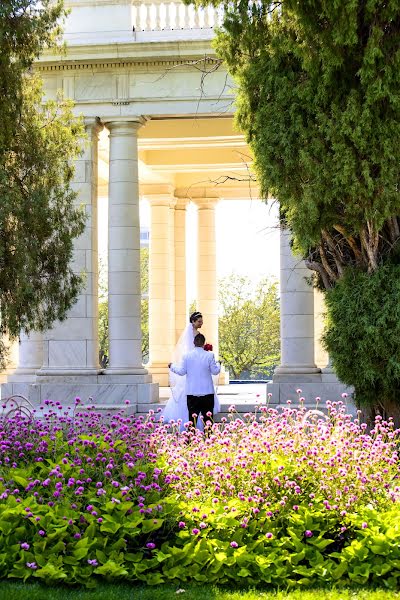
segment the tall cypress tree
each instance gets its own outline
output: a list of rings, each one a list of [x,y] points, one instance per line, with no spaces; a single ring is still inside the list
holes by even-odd
[[[335,366],[344,382],[355,385],[359,398],[371,403],[373,395],[381,405],[396,398],[400,404],[400,357],[396,355],[386,371],[389,356],[378,348],[388,348],[398,333],[393,315],[387,315],[385,327],[377,327],[376,314],[369,310],[371,286],[364,286],[362,276],[352,319],[339,302],[346,302],[346,294],[334,291],[340,286],[351,285],[352,278],[345,275],[350,270],[375,278],[374,290],[380,290],[378,269],[400,263],[400,2],[396,0],[286,0],[277,1],[226,0],[223,24],[216,38],[216,48],[237,83],[237,121],[254,152],[257,176],[263,196],[272,195],[280,201],[283,223],[292,231],[295,251],[305,258],[319,286],[328,292],[329,327],[335,327],[335,335],[326,335],[325,340]],[[384,344],[367,344],[371,361],[356,360],[359,337],[368,333],[370,340],[377,336],[384,336]],[[361,325],[355,329],[360,335],[351,337],[353,346],[339,334],[341,316],[346,312],[346,319]],[[389,303],[385,300],[389,293],[398,294],[397,286],[388,286],[380,302],[381,307],[400,305],[400,297]],[[381,385],[377,376],[378,369],[387,373],[385,385]],[[220,4],[216,1],[199,0],[196,4]],[[360,296],[365,289],[365,303]],[[374,391],[366,394],[367,385]]]
[[[85,217],[82,210],[76,206],[76,195],[71,186],[73,174],[73,160],[79,153],[82,124],[73,116],[70,103],[61,101],[43,102],[42,84],[38,76],[32,74],[32,64],[44,49],[55,44],[60,32],[58,24],[64,16],[62,3],[49,0],[3,0],[0,5],[0,275],[0,333],[18,337],[20,331],[43,330],[51,326],[56,319],[63,319],[77,297],[82,281],[71,269],[73,242],[84,230]],[[4,345],[0,350],[0,358],[4,358]]]

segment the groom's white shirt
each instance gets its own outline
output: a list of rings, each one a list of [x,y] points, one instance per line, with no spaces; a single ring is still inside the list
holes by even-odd
[[[214,393],[214,386],[212,376],[220,373],[220,365],[216,363],[215,358],[213,353],[209,351],[205,351],[202,347],[196,347],[191,351],[184,355],[181,366],[171,365],[171,371],[181,376],[186,375],[186,395],[202,396]]]

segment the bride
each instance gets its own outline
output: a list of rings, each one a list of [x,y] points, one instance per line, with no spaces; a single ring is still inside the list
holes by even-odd
[[[176,375],[170,371],[169,375],[170,379],[171,396],[166,405],[162,415],[165,424],[172,420],[176,421],[181,420],[182,423],[179,429],[184,430],[184,424],[188,422],[189,417],[187,405],[186,388],[186,376],[180,376]],[[193,341],[203,324],[203,318],[201,312],[195,312],[190,315],[189,323],[182,333],[174,350],[172,363],[181,363],[183,356],[194,348]],[[220,411],[220,405],[217,394],[215,391],[214,406],[214,415]],[[202,429],[202,422],[199,418],[198,423],[199,428]],[[214,387],[216,388],[218,376],[214,380]]]

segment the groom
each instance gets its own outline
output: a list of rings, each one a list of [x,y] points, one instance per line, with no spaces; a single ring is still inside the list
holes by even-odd
[[[184,355],[181,366],[169,365],[172,372],[181,376],[186,375],[186,387],[187,403],[189,414],[189,422],[195,425],[196,416],[203,415],[204,420],[213,419],[214,405],[214,397],[215,391],[212,376],[220,373],[220,364],[216,363],[213,353],[208,351],[204,350],[205,338],[203,334],[199,333],[194,338],[194,349]],[[207,413],[211,413],[211,417],[207,415]]]

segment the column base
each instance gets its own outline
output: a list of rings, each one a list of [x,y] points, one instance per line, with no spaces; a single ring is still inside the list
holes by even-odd
[[[273,375],[273,383],[290,382],[295,381],[307,383],[322,382],[321,373],[321,369],[315,366],[299,365],[283,365],[276,368]]]
[[[103,374],[107,375],[118,376],[126,376],[124,375],[133,376],[148,376],[148,371],[145,367],[131,368],[122,368],[116,367],[118,368],[108,368],[103,371]]]

